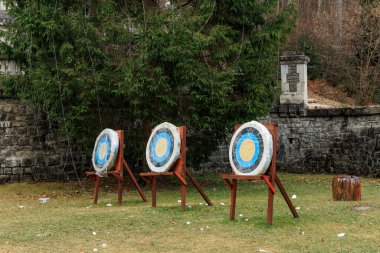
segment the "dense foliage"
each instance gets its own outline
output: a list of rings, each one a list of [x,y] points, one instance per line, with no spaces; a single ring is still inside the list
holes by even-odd
[[[8,41],[1,46],[2,53],[15,60],[25,74],[14,79],[3,75],[2,80],[8,93],[32,101],[46,111],[66,129],[77,148],[89,151],[98,132],[105,127],[125,129],[128,158],[135,161],[142,160],[144,146],[150,130],[155,124],[165,121],[188,126],[188,140],[190,161],[197,162],[205,158],[210,147],[215,145],[236,122],[244,122],[266,114],[276,94],[276,77],[278,58],[278,50],[295,24],[293,4],[281,12],[277,11],[278,0],[238,0],[158,1],[116,0],[112,1],[90,0],[36,0],[20,1],[8,0],[8,12],[13,18],[5,35]]]

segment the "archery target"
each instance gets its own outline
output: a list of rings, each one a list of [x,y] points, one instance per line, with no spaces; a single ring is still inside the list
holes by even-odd
[[[266,127],[257,121],[252,121],[242,125],[234,134],[231,140],[229,151],[229,158],[232,169],[238,175],[263,175],[267,170],[271,161],[273,153],[273,141],[272,136]]]
[[[164,122],[154,128],[148,142],[146,149],[146,158],[149,168],[154,172],[164,172],[170,170],[171,166],[175,163],[180,156],[181,139],[179,131],[177,127],[170,123]]]
[[[118,154],[119,140],[117,132],[111,129],[104,129],[99,135],[96,140],[93,152],[92,161],[94,167],[97,175],[102,176],[106,175],[107,171],[113,168]]]

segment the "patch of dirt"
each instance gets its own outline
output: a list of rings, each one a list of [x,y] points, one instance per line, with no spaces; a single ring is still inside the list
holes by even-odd
[[[350,209],[356,211],[364,211],[376,209],[374,207],[370,206],[354,206]]]
[[[333,87],[324,80],[308,80],[308,100],[309,98],[308,107],[311,108],[339,108],[355,106],[355,102],[354,98],[350,97],[346,92],[342,91],[338,88]]]

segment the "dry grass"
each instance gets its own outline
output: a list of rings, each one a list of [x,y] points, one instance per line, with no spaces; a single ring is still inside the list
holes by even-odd
[[[229,207],[229,189],[217,177],[201,180],[209,185],[206,189],[215,205],[210,207],[205,205],[200,196],[190,187],[188,197],[188,211],[181,213],[178,201],[179,193],[177,188],[159,186],[158,207],[154,209],[147,203],[142,202],[136,191],[127,192],[122,207],[116,206],[116,195],[112,189],[114,186],[108,183],[109,187],[102,186],[103,191],[98,206],[91,205],[91,194],[92,184],[84,184],[80,187],[73,183],[8,184],[0,186],[0,252],[93,252],[95,248],[100,252],[286,252],[380,252],[380,179],[362,179],[362,202],[333,202],[331,196],[331,175],[309,175],[281,174],[282,180],[290,195],[296,194],[295,204],[299,209],[300,219],[293,219],[285,203],[279,195],[275,197],[274,226],[266,226],[266,190],[264,184],[241,183],[238,190],[237,217],[235,222],[228,221]],[[357,205],[371,206],[372,210],[362,211],[354,211],[350,209]],[[37,199],[44,196],[50,197],[49,203],[40,204]],[[344,237],[339,238],[337,233],[345,233]],[[149,187],[144,190],[149,195]],[[107,207],[106,203],[111,203],[112,207]]]

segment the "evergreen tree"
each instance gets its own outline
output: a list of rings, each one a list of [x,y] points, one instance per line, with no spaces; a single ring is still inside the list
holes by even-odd
[[[207,157],[208,152],[232,129],[235,123],[248,121],[267,114],[277,92],[277,78],[278,50],[295,24],[294,6],[290,5],[279,13],[277,9],[278,0],[237,0],[159,1],[115,0],[111,1],[79,0],[34,0],[20,1],[8,0],[8,10],[13,19],[4,35],[8,39],[1,46],[2,53],[15,60],[25,73],[18,78],[1,77],[8,93],[33,102],[43,108],[67,130],[77,147],[89,151],[98,132],[105,127],[126,129],[127,149],[130,160],[142,160],[145,143],[153,126],[164,121],[188,126],[189,155],[195,164]]]

